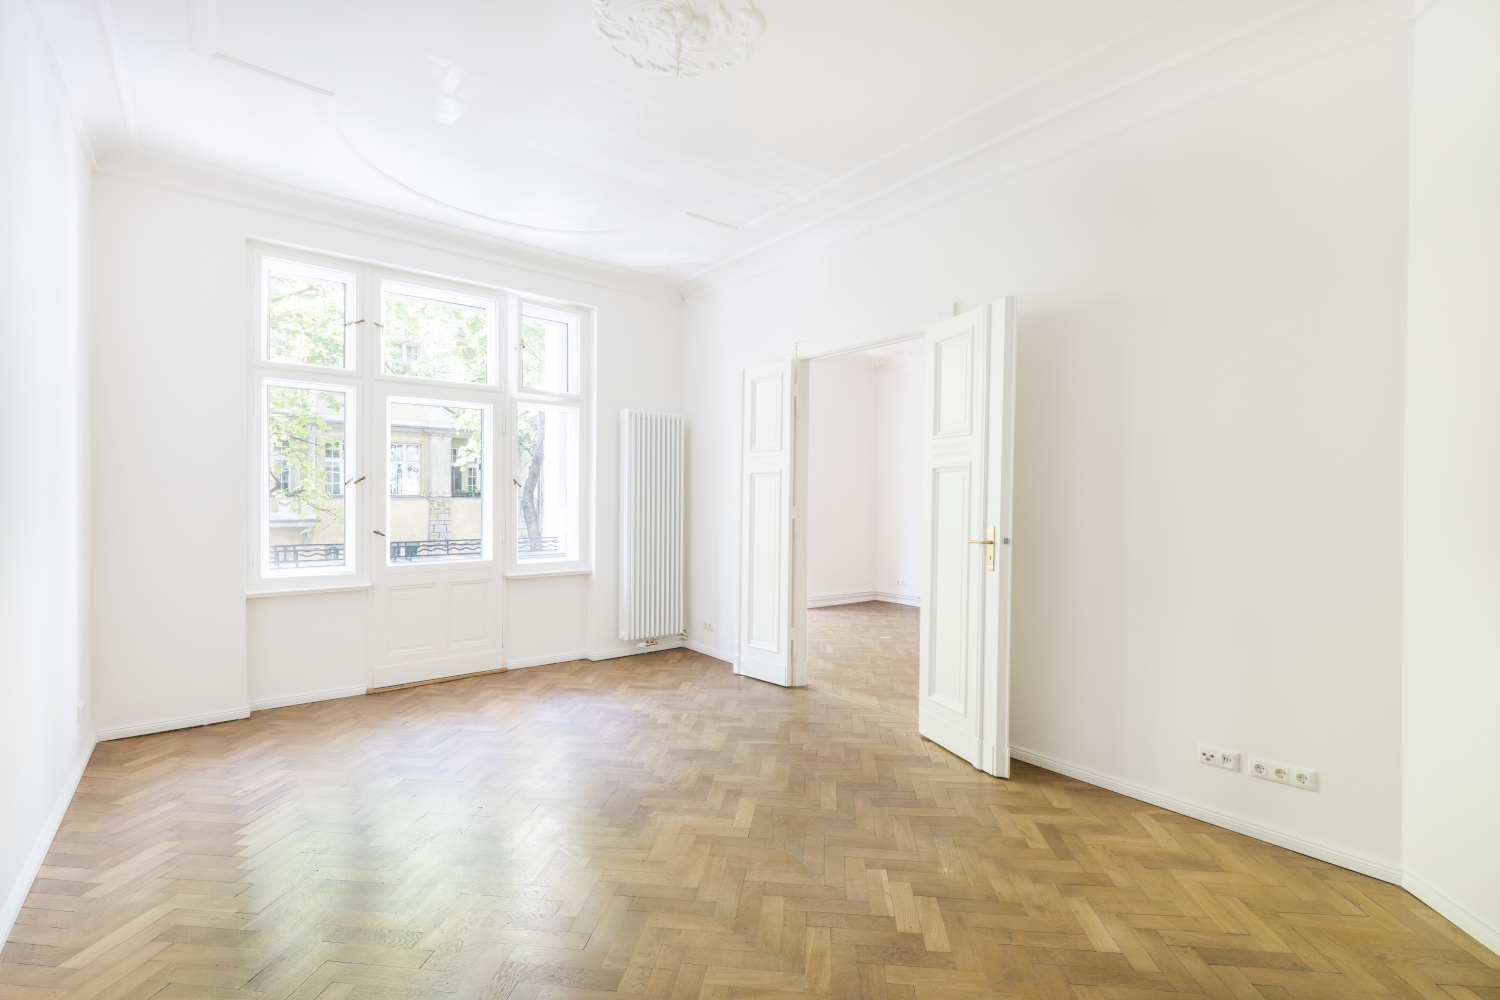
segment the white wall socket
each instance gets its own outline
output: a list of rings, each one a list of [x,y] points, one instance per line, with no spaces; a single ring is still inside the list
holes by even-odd
[[[710,632],[714,631],[714,622],[711,620],[703,620],[702,625],[703,629]]]
[[[1238,770],[1239,764],[1239,753],[1224,750],[1204,744],[1198,744],[1198,762],[1231,770]]]
[[[1312,791],[1317,791],[1318,774],[1315,770],[1284,764],[1252,756],[1249,760],[1249,772],[1252,776]]]

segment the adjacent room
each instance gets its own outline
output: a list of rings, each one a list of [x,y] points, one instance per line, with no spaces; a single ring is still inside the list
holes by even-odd
[[[1500,406],[1500,5],[1490,0],[957,0],[583,0],[405,5],[337,0],[0,0],[0,417],[11,474],[0,505],[0,999],[532,1000],[954,997],[1479,1000],[1500,999]]]

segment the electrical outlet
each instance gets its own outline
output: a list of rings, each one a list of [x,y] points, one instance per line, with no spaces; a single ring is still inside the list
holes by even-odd
[[[1239,755],[1234,752],[1224,750],[1200,743],[1197,748],[1199,762],[1205,764],[1231,770],[1238,770],[1239,762]]]
[[[714,631],[715,623],[711,620],[703,620],[702,624],[703,630],[710,632]]]
[[[897,587],[906,587],[906,581],[902,580],[897,580],[896,583]]]
[[[1318,776],[1315,770],[1278,763],[1263,758],[1253,757],[1249,759],[1249,772],[1252,776],[1312,791],[1317,791]]]
[[[86,703],[81,700],[77,702],[77,716],[79,721],[83,721],[86,711]]]

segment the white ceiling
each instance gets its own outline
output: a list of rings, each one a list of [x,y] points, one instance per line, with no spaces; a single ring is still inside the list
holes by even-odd
[[[702,77],[678,80],[631,67],[590,27],[591,0],[35,0],[96,154],[135,146],[609,263],[683,279],[877,198],[1091,94],[1170,62],[1179,53],[1309,4],[1283,0],[756,0],[767,27],[748,62]]]

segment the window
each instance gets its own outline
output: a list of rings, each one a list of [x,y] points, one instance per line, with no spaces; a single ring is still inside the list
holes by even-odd
[[[576,394],[578,383],[577,317],[540,306],[528,305],[522,310],[518,370],[518,387],[521,391],[555,394]]]
[[[577,408],[522,403],[517,408],[517,559],[523,562],[572,560],[577,558],[576,434]]]
[[[514,542],[512,559],[515,572],[555,572],[586,568],[588,556],[585,528],[588,510],[584,500],[587,484],[582,463],[585,402],[583,383],[582,317],[547,306],[522,302],[515,340],[517,363],[514,384],[512,470]]]
[[[491,331],[494,324],[493,306],[487,302],[437,290],[386,281],[382,286],[382,315],[384,350],[384,371],[388,374],[470,383],[489,383]]]
[[[254,304],[248,330],[253,360],[249,388],[255,408],[248,443],[251,460],[248,590],[253,594],[389,585],[417,573],[408,567],[467,560],[492,564],[453,570],[467,574],[547,575],[590,571],[592,555],[592,328],[588,314],[510,292],[287,248],[251,244],[248,263]]]
[[[441,560],[473,560],[487,557],[486,530],[487,513],[477,489],[470,494],[450,488],[462,473],[466,484],[469,468],[477,485],[483,466],[488,408],[434,400],[394,399],[389,402],[388,425],[391,456],[391,485],[387,531],[390,565]]]
[[[324,477],[327,490],[330,496],[343,496],[344,490],[343,461],[343,440],[326,440],[324,446]]]
[[[412,443],[392,443],[390,447],[391,463],[391,496],[421,496],[420,471],[420,443]]]
[[[354,276],[339,271],[267,258],[263,263],[263,359],[272,362],[335,368],[352,367],[352,352],[348,350],[348,331],[354,324],[351,320],[354,298]]]
[[[477,462],[467,461],[465,449],[454,446],[451,450],[452,482],[452,491],[455,496],[479,496],[479,466]]]
[[[303,575],[345,568],[348,500],[343,491],[344,452],[351,408],[349,392],[336,387],[270,379],[263,381],[265,462],[261,531],[265,570],[268,575]],[[330,462],[337,462],[337,474],[330,474]]]

